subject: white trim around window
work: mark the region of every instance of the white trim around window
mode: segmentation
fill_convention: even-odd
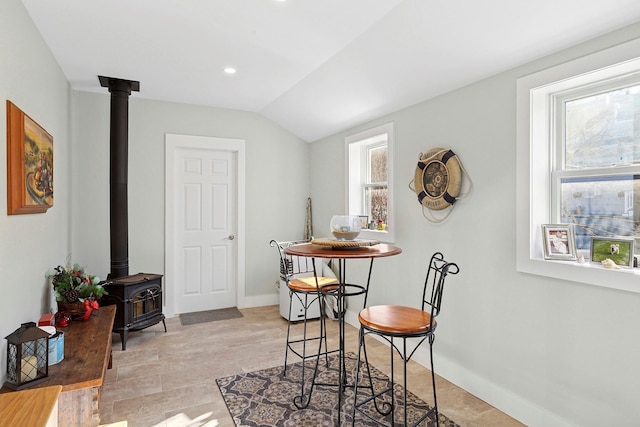
[[[393,243],[395,239],[394,206],[394,177],[393,173],[394,131],[394,124],[391,122],[345,137],[346,176],[345,203],[348,214],[358,215],[362,214],[364,198],[363,191],[366,173],[363,160],[366,150],[362,149],[364,144],[372,146],[378,142],[369,145],[369,141],[375,141],[378,136],[386,134],[387,156],[387,230],[383,231],[373,230],[362,230],[358,238],[377,240],[382,242]]]
[[[551,223],[550,140],[551,95],[568,89],[640,70],[640,39],[638,39],[520,78],[517,82],[517,219],[516,247],[517,255],[517,271],[521,272],[627,291],[640,292],[640,269],[608,270],[599,265],[583,264],[570,261],[544,260],[540,224]]]

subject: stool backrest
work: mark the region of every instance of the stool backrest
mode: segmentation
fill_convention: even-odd
[[[280,278],[287,283],[295,275],[303,275],[306,273],[314,274],[314,258],[302,257],[288,255],[283,251],[290,246],[297,244],[307,243],[310,241],[308,240],[286,241],[280,242],[271,239],[270,246],[278,249],[280,260]]]
[[[446,278],[448,274],[458,274],[460,268],[454,263],[446,262],[442,253],[436,252],[431,257],[425,281],[422,300],[422,310],[425,311],[429,310],[433,319],[439,314],[441,306],[444,284]]]

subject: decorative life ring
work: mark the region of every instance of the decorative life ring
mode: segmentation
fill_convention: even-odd
[[[415,189],[419,202],[425,207],[432,210],[441,210],[453,205],[460,194],[462,183],[462,166],[456,154],[451,149],[434,148],[421,155],[416,168],[414,181]]]

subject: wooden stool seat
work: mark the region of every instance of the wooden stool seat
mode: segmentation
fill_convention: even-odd
[[[432,322],[431,314],[420,309],[411,307],[392,305],[371,306],[360,311],[359,316],[359,322],[366,327],[373,331],[391,335],[415,335],[417,336],[431,332],[436,328],[437,324],[434,318]]]
[[[289,281],[288,285],[290,289],[296,292],[310,292],[317,293],[319,285],[321,292],[328,292],[336,290],[338,287],[338,282],[336,278],[321,277],[317,277],[317,283],[315,277],[308,277],[306,278],[296,278]],[[330,285],[337,285],[335,286],[328,286]]]

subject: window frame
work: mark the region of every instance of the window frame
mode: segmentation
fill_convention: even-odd
[[[516,270],[520,272],[633,292],[640,292],[638,282],[639,268],[614,270],[606,269],[596,264],[551,260],[543,258],[541,224],[553,222],[551,174],[554,154],[551,142],[555,107],[551,101],[552,95],[568,91],[573,88],[595,84],[600,81],[640,71],[640,58],[637,53],[640,49],[640,38],[517,79],[517,143]]]
[[[367,185],[367,167],[367,148],[384,145],[380,141],[366,142],[383,134],[387,134],[387,183],[387,230],[375,230],[363,229],[359,235],[360,239],[370,239],[390,243],[395,242],[395,231],[393,193],[393,161],[394,123],[390,122],[347,136],[345,140],[346,175],[345,180],[345,203],[347,215],[363,215],[362,210],[365,200],[365,189]]]
[[[361,162],[361,169],[363,172],[363,176],[361,185],[362,201],[363,208],[367,203],[367,197],[366,193],[368,189],[385,188],[387,189],[387,196],[389,191],[388,186],[388,173],[387,176],[387,181],[382,182],[371,182],[371,154],[372,150],[383,147],[386,148],[388,154],[388,135],[384,142],[382,141],[375,141],[371,143],[362,145],[361,150],[362,150],[360,162]],[[369,216],[369,220],[372,220],[373,216],[368,212],[363,212]],[[387,157],[387,169],[388,167],[388,155]],[[367,206],[365,210],[369,210]]]
[[[565,163],[566,110],[565,103],[593,95],[604,94],[631,86],[638,86],[640,82],[640,70],[628,75],[616,76],[612,79],[592,83],[569,89],[563,92],[552,94],[550,99],[552,120],[551,137],[553,150],[551,164],[551,214],[550,223],[560,223],[562,215],[561,210],[562,199],[560,187],[563,179],[586,178],[611,178],[632,176],[640,174],[640,163],[633,164],[622,162],[605,166],[596,166],[578,169],[566,168]],[[589,250],[584,250],[585,257]]]

